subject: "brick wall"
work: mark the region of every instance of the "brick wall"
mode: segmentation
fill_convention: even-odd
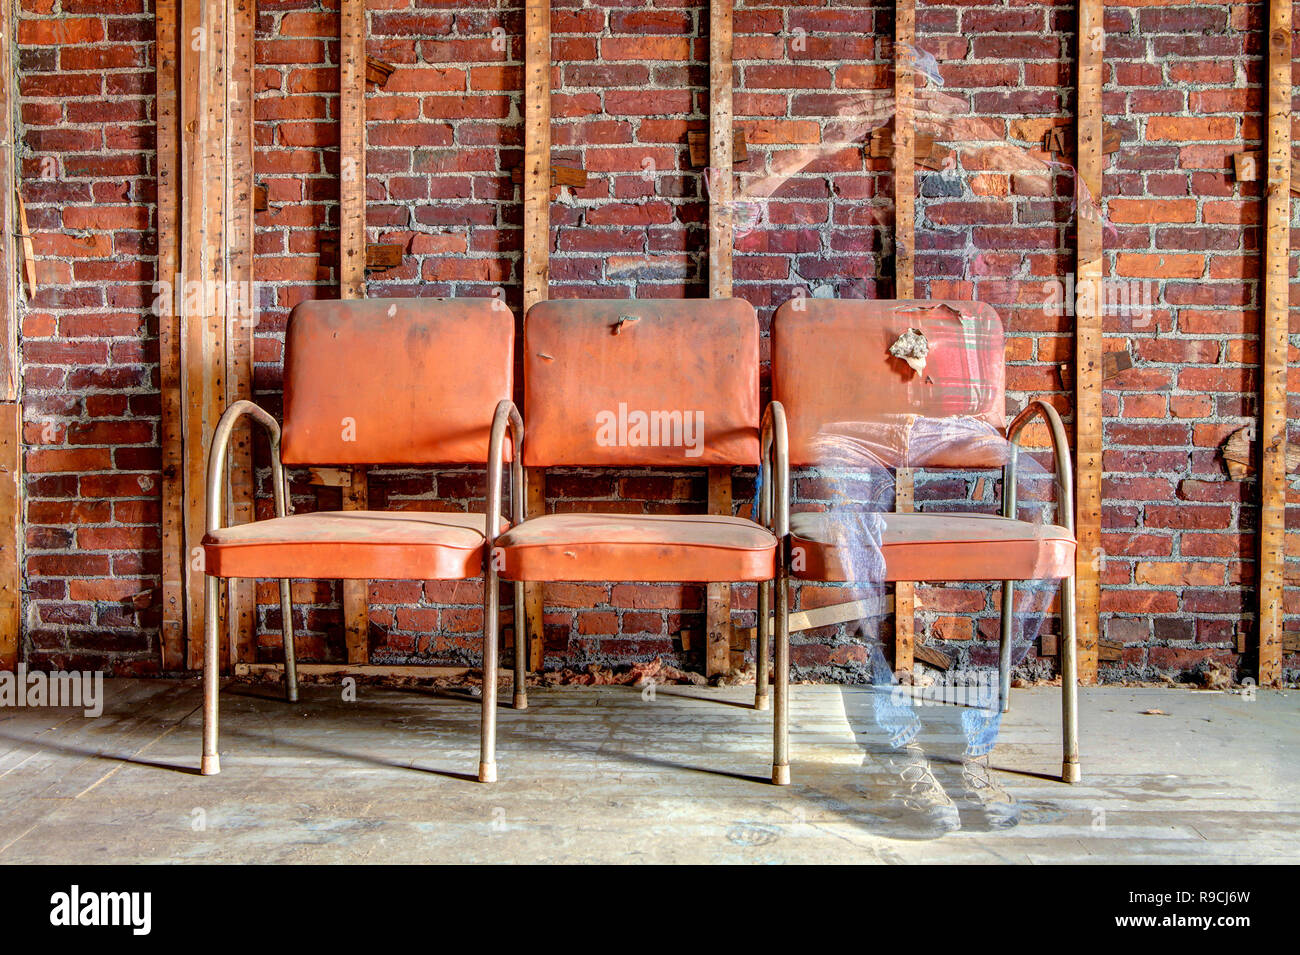
[[[1235,628],[1243,613],[1252,632],[1256,483],[1228,481],[1216,447],[1256,413],[1260,192],[1230,176],[1228,153],[1260,144],[1260,3],[1107,6],[1105,113],[1124,141],[1107,163],[1103,192],[1111,276],[1149,284],[1150,315],[1107,317],[1108,348],[1128,348],[1137,366],[1106,383],[1103,636],[1124,643],[1124,667],[1107,666],[1107,676],[1187,672],[1207,655],[1237,664]],[[143,0],[20,0],[19,37],[23,191],[36,247],[41,288],[22,316],[27,457],[27,659],[147,672],[157,669],[158,489],[156,324],[146,313],[153,277],[152,13]],[[1072,318],[1056,305],[1073,265],[1071,158],[1043,154],[1041,134],[1072,110],[1073,7],[1062,3],[927,3],[918,11],[917,44],[939,79],[923,94],[922,127],[957,150],[954,168],[918,172],[917,294],[990,301],[1007,322],[1010,404],[1044,393],[1069,412],[1057,367],[1070,358]],[[864,134],[890,117],[892,3],[737,5],[735,109],[752,157],[736,168],[755,223],[737,239],[736,292],[757,306],[765,333],[773,308],[794,294],[872,297],[892,294],[892,184],[889,160],[863,155]],[[552,287],[554,296],[701,296],[707,273],[707,191],[685,148],[688,131],[707,129],[707,3],[566,2],[553,4],[553,132],[556,160],[588,170],[587,188],[557,190],[552,208]],[[399,67],[384,89],[368,93],[370,240],[406,245],[402,267],[370,276],[370,295],[502,295],[518,312],[521,204],[510,170],[522,163],[521,8],[503,3],[386,0],[370,3],[370,53]],[[298,300],[336,294],[334,271],[319,249],[337,221],[337,5],[306,0],[262,0],[256,30],[256,173],[271,206],[257,216],[256,278],[264,283],[256,349],[258,399],[278,412],[283,323]],[[703,632],[700,587],[631,584],[548,587],[546,665],[625,662],[657,654],[698,665],[676,642],[681,628]],[[480,621],[477,583],[385,582],[371,585],[374,660],[473,661]],[[562,509],[700,510],[706,492],[701,472],[554,472],[549,505]],[[969,661],[990,659],[997,600],[983,588],[921,589],[920,631]],[[371,475],[371,504],[381,507],[475,506],[483,487],[475,473],[387,470]],[[294,582],[304,657],[342,656],[337,584]],[[922,508],[994,509],[994,474],[934,474],[917,484]],[[793,658],[804,675],[845,677],[861,656],[853,641],[829,629],[799,636]],[[262,584],[264,658],[277,656],[279,616],[270,584]],[[293,477],[296,508],[336,507],[333,496]],[[804,588],[796,606],[840,599],[826,588]],[[1288,587],[1287,630],[1300,630],[1300,602]],[[735,498],[746,513],[753,475],[740,473]],[[1300,534],[1290,534],[1291,582],[1300,571]],[[737,588],[737,606],[752,608],[753,588]],[[813,501],[819,489],[803,480],[796,492]]]

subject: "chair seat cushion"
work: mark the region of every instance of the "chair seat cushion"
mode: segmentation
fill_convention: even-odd
[[[1050,579],[1070,576],[1074,569],[1075,542],[1072,533],[1062,526],[1035,524],[994,515],[970,513],[842,513],[808,512],[791,515],[791,576],[811,580],[846,581],[965,581]]]
[[[777,538],[765,528],[744,518],[709,515],[651,515],[587,513],[542,515],[515,526],[499,537],[493,558],[505,579],[537,581],[759,581],[773,578]]]
[[[298,514],[221,529],[204,537],[206,573],[220,577],[335,579],[463,579],[481,576],[486,516],[480,513],[358,510]]]

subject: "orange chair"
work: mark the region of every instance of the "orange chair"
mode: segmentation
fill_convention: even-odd
[[[760,464],[758,329],[753,307],[740,299],[711,300],[553,301],[533,305],[525,320],[523,369],[527,439],[523,454],[526,467],[734,467]],[[515,581],[612,581],[759,582],[762,590],[775,578],[778,547],[773,527],[730,515],[681,515],[610,513],[552,513],[531,517],[496,538],[491,555],[503,579]],[[779,783],[787,773],[783,750],[774,757],[774,777]],[[764,480],[772,484],[773,455],[763,455]],[[770,447],[771,419],[764,423],[763,448]]]
[[[215,429],[209,456],[207,533],[203,541],[206,581],[202,773],[219,773],[217,744],[219,675],[217,620],[220,578],[279,578],[287,693],[290,702],[298,699],[289,579],[469,579],[485,575],[484,712],[496,706],[497,577],[491,565],[485,566],[486,542],[499,532],[502,462],[512,460],[514,517],[522,517],[522,471],[518,459],[522,425],[512,402],[514,319],[496,300],[379,299],[352,301],[313,301],[297,305],[290,317],[285,346],[283,435],[274,418],[249,400],[231,404]],[[485,512],[350,511],[289,514],[284,465],[454,465],[487,465],[488,487]],[[232,527],[222,527],[228,441],[235,424],[248,414],[269,432],[275,518]],[[522,701],[524,659],[516,652],[516,702]],[[490,753],[479,778],[492,777]],[[516,620],[523,612],[517,591]]]
[[[1004,711],[1009,697],[1013,592],[1015,580],[1060,579],[1062,583],[1062,646],[1063,780],[1078,781],[1077,710],[1072,468],[1064,428],[1053,406],[1035,399],[1007,426],[1005,418],[1004,348],[1001,321],[990,306],[967,302],[796,299],[783,305],[774,316],[772,339],[772,394],[787,416],[790,467],[819,465],[827,434],[851,439],[867,460],[882,467],[1004,468],[1003,515],[944,513],[885,513],[880,545],[887,581],[1003,581],[999,687]],[[1016,519],[1017,442],[1024,426],[1036,416],[1046,420],[1055,456],[1059,525],[1034,524]],[[815,512],[777,518],[790,529],[790,577],[811,581],[847,581],[852,576],[828,514]],[[924,370],[916,371],[889,349],[908,329],[920,330],[928,346]],[[783,638],[778,618],[778,646]],[[758,693],[767,692],[761,678]]]

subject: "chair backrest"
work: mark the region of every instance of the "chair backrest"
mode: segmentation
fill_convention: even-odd
[[[498,401],[512,397],[514,325],[513,313],[494,299],[411,299],[313,300],[298,305],[290,315],[285,348],[282,460],[286,465],[483,464],[487,459],[491,425]]]
[[[1002,324],[996,312],[985,304],[961,301],[886,300],[840,300],[800,298],[781,305],[774,318],[772,336],[772,396],[786,408],[792,466],[820,464],[819,434],[848,432],[865,443],[884,466],[997,467],[1005,461],[1005,360]],[[907,362],[890,354],[890,347],[909,329],[921,331],[929,348],[923,372],[915,372]],[[925,430],[918,441],[918,419]]]
[[[759,372],[757,320],[752,306],[740,299],[556,301],[539,302],[527,312],[524,330],[524,463],[529,466],[724,466],[757,464],[759,456]]]

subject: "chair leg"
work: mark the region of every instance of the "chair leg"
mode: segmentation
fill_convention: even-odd
[[[202,741],[201,774],[206,775],[217,775],[220,771],[218,744],[219,646],[220,642],[217,630],[220,579],[206,575],[205,583],[204,650],[203,677],[204,695]]]
[[[769,709],[769,651],[771,636],[771,581],[762,581],[758,586],[756,639],[755,694],[754,709],[761,711]]]
[[[778,577],[775,582],[774,621],[775,636],[774,643],[774,752],[772,782],[776,785],[789,785],[790,779],[788,744],[789,643],[788,584],[783,568],[779,568]]]
[[[498,652],[498,616],[499,612],[498,581],[496,573],[489,568],[485,573],[484,586],[483,650],[482,657],[483,679],[481,699],[481,744],[478,780],[485,783],[495,782],[497,777],[495,753]]]
[[[1078,689],[1077,682],[1077,654],[1075,629],[1076,611],[1075,580],[1073,575],[1062,580],[1062,642],[1061,651],[1063,751],[1062,780],[1067,783],[1075,783],[1081,780],[1078,744],[1077,706]]]
[[[295,638],[292,617],[292,606],[289,580],[283,578],[279,581],[282,624],[284,663],[286,698],[289,703],[298,702],[299,694],[296,666]]]
[[[522,710],[527,708],[527,692],[526,688],[528,639],[524,609],[524,584],[517,581],[514,585],[514,695],[513,704],[515,709]]]
[[[999,697],[1002,714],[1010,711],[1010,683],[1013,625],[1014,621],[1014,581],[1003,581],[1001,599],[999,676]]]

